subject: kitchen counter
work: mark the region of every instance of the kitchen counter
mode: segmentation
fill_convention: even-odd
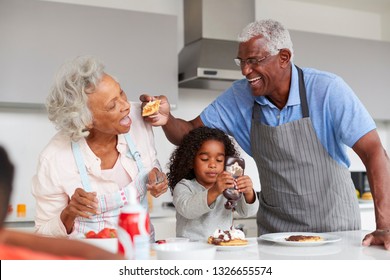
[[[362,230],[357,231],[352,231],[332,232],[328,234],[340,237],[341,241],[315,246],[309,246],[299,247],[282,245],[272,242],[260,240],[256,238],[248,238],[250,245],[242,249],[235,248],[231,251],[220,251],[218,248],[216,255],[216,260],[298,260],[390,260],[390,251],[385,250],[382,246],[373,246],[365,247],[361,245],[362,239],[371,231]],[[13,228],[13,229],[22,230],[32,229],[32,227]],[[151,259],[155,259],[154,255]]]
[[[361,245],[362,240],[369,231],[360,230],[362,231],[352,231],[336,232],[328,233],[342,238],[337,242],[317,246],[307,247],[297,247],[280,245],[275,243],[261,240],[258,240],[253,246],[249,246],[243,250],[227,251],[217,251],[216,258],[221,260],[230,259],[240,260],[249,259],[274,260],[381,260],[390,260],[390,251],[385,250],[382,246],[375,246],[365,247]]]

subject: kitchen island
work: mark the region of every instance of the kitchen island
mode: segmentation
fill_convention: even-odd
[[[223,260],[229,259],[234,260],[256,259],[265,260],[390,260],[390,251],[385,250],[383,246],[373,246],[365,247],[361,245],[364,236],[371,231],[359,230],[361,231],[354,231],[332,232],[328,234],[340,237],[342,239],[336,242],[315,246],[286,246],[272,242],[255,239],[249,239],[252,245],[247,247],[242,250],[224,251],[217,250],[216,259]]]

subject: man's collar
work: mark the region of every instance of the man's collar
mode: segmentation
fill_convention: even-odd
[[[289,99],[288,97],[287,103],[285,107],[297,105],[301,104],[299,93],[299,89],[298,72],[294,64],[291,65],[292,69],[291,80],[289,94]],[[256,101],[261,105],[267,105],[271,107],[272,108],[276,108],[276,106],[269,101],[265,96],[260,96],[255,98]]]

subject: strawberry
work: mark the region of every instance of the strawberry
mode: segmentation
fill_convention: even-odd
[[[95,232],[91,230],[92,231],[87,232],[85,235],[86,238],[97,238],[96,233]]]
[[[109,228],[105,228],[103,229],[99,232],[97,234],[97,238],[110,238],[110,230]]]
[[[116,229],[110,229],[110,237],[113,238],[117,238],[117,234]]]

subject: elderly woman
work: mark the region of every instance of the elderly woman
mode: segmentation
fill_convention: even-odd
[[[56,236],[81,236],[91,230],[98,231],[104,228],[116,228],[121,207],[127,203],[130,188],[135,188],[140,202],[147,208],[147,189],[155,198],[167,191],[167,180],[165,174],[161,172],[154,145],[154,137],[152,129],[141,117],[141,104],[128,102],[126,94],[115,79],[103,71],[104,66],[93,57],[79,57],[62,67],[57,75],[55,83],[47,99],[47,108],[50,119],[59,131],[50,141],[41,154],[36,174],[33,179],[32,191],[36,201],[36,231],[41,234]]]

